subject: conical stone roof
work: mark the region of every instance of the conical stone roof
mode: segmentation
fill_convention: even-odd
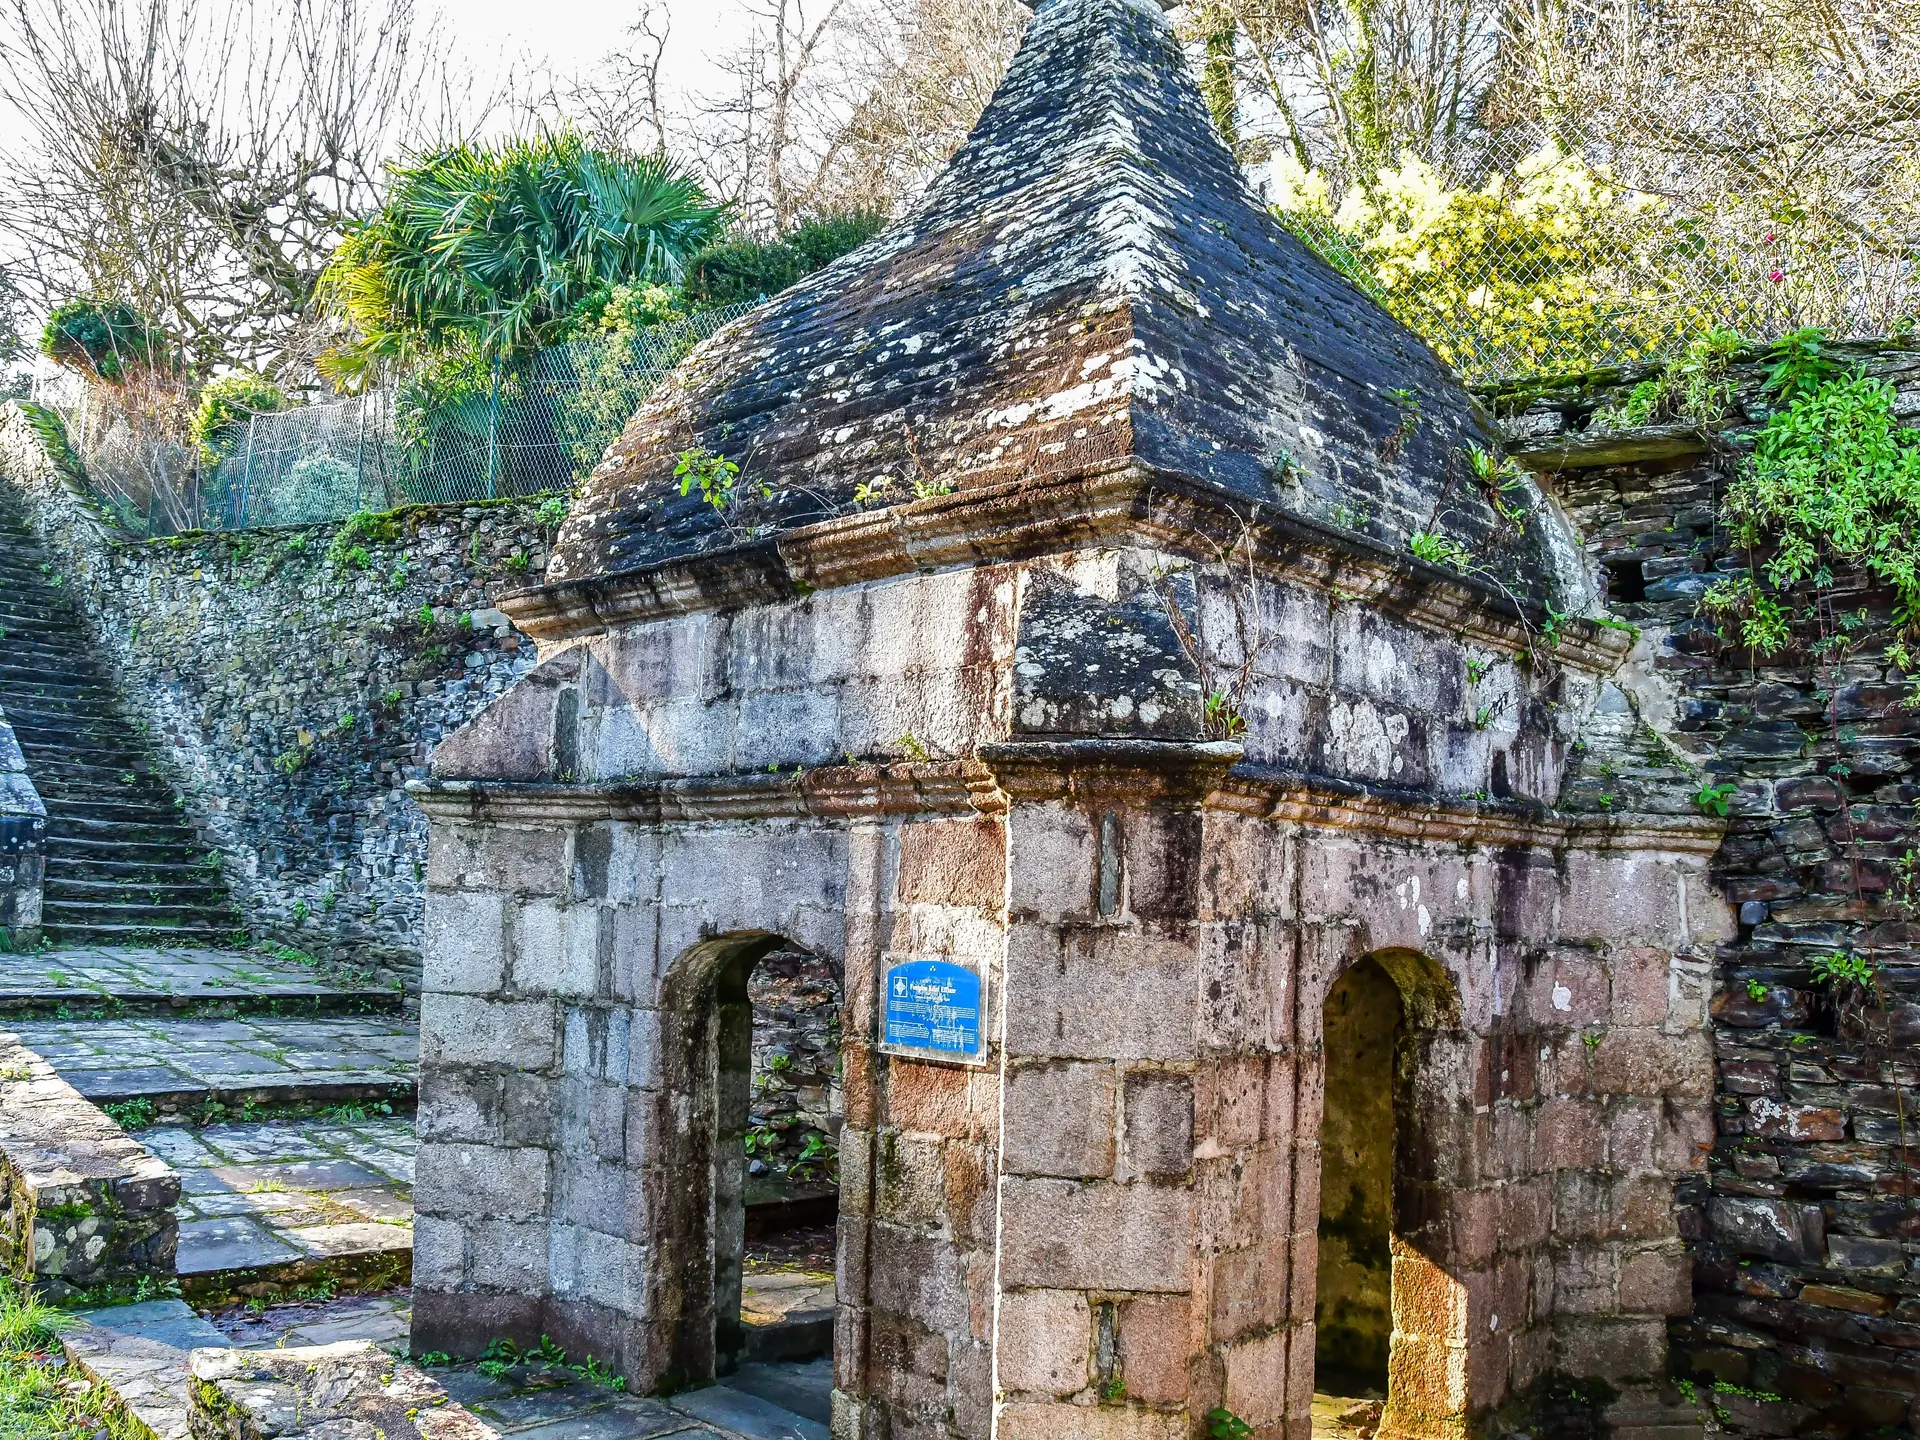
[[[1413,532],[1444,533],[1491,560],[1521,592],[1545,593],[1549,569],[1539,536],[1507,536],[1472,474],[1467,447],[1496,443],[1464,388],[1423,343],[1278,225],[1254,199],[1211,122],[1169,23],[1153,0],[1041,0],[1016,61],[968,142],[913,210],[876,239],[713,337],[647,402],[588,482],[548,569],[549,582],[596,577],[742,543],[766,565],[798,526],[893,506],[955,506],[994,488],[1033,505],[1068,477],[1117,466],[1371,540],[1402,556]],[[700,449],[740,465],[739,502],[725,518],[674,479],[681,455]]]

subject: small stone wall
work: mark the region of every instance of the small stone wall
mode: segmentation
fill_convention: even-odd
[[[226,878],[255,937],[417,975],[426,839],[425,820],[403,791],[440,738],[472,718],[532,665],[532,648],[492,605],[493,596],[540,580],[552,531],[536,499],[398,512],[335,546],[341,527],[332,524],[131,542],[118,540],[51,464],[16,406],[0,407],[0,474],[26,502],[33,526],[67,579],[137,722],[143,724],[190,814],[223,853]]]
[[[298,1440],[342,1440],[347,1437],[379,1437],[383,1440],[497,1440],[499,1432],[450,1399],[444,1388],[424,1371],[396,1359],[368,1341],[350,1341],[328,1345],[257,1351],[200,1349],[191,1356],[192,1390],[191,1434],[195,1440]]]
[[[1732,465],[1768,412],[1759,360],[1735,367],[1736,415],[1712,439],[1681,425],[1607,435],[1592,417],[1634,377],[1613,376],[1503,397],[1512,425],[1565,502],[1606,587],[1609,611],[1643,627],[1642,642],[1622,679],[1640,716],[1716,778],[1737,786],[1714,878],[1739,917],[1738,935],[1718,948],[1712,1014],[1718,1066],[1717,1135],[1707,1173],[1681,1188],[1679,1215],[1695,1261],[1693,1313],[1675,1323],[1674,1369],[1725,1384],[1712,1398],[1735,1432],[1777,1435],[1911,1434],[1920,1428],[1920,1182],[1913,1143],[1920,1138],[1920,917],[1900,888],[1898,863],[1917,843],[1914,802],[1920,797],[1920,715],[1905,703],[1912,687],[1874,646],[1838,662],[1811,651],[1807,634],[1781,655],[1759,659],[1727,643],[1697,606],[1721,574],[1744,571],[1752,557],[1731,544],[1720,507]],[[1872,958],[1882,992],[1858,1014],[1840,1014],[1832,990],[1813,981],[1812,959],[1841,949]],[[1920,415],[1920,353],[1890,345],[1830,346],[1830,353],[1896,385],[1899,414]],[[1890,618],[1893,595],[1843,574],[1825,595],[1836,614],[1866,609],[1876,630]],[[1639,767],[1626,762],[1581,782],[1638,809]]]
[[[173,1276],[179,1227],[172,1208],[180,1199],[180,1178],[59,1077],[51,1066],[9,1034],[0,1033],[0,1269],[17,1279],[32,1282],[49,1300],[70,1300],[90,1291],[130,1288],[144,1278]]]
[[[838,1135],[843,1117],[839,1055],[841,1023],[841,982],[833,962],[787,947],[760,960],[749,977],[748,991],[753,1011],[752,1069],[749,1120],[749,1189],[757,1179],[808,1186],[832,1181],[836,1172]]]
[[[0,952],[32,949],[40,939],[46,819],[44,807],[26,770],[25,762],[4,712],[0,710]]]

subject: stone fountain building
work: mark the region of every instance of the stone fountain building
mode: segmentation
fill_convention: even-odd
[[[1306,1437],[1316,1367],[1386,1376],[1385,1436],[1459,1437],[1554,1374],[1622,1380],[1664,1372],[1669,1318],[1690,1306],[1673,1193],[1713,1143],[1709,952],[1732,924],[1705,871],[1721,826],[1691,813],[1555,808],[1584,737],[1616,729],[1629,634],[1600,623],[1575,547],[1549,496],[1497,462],[1490,423],[1432,354],[1265,215],[1212,130],[1167,20],[1149,0],[1042,0],[1013,69],[968,144],[916,208],[877,240],[714,338],[635,416],[567,523],[545,585],[505,603],[541,664],[440,752],[418,799],[432,816],[414,1300],[415,1349],[472,1353],[495,1335],[554,1339],[612,1363],[635,1389],[703,1382],[738,1354],[747,971],[783,944],[832,960],[845,976],[835,1432],[839,1437],[1189,1437],[1221,1406],[1265,1436]]]

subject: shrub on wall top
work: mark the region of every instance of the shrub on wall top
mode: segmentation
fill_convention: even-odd
[[[41,352],[61,365],[80,370],[110,384],[122,384],[137,371],[169,367],[172,358],[165,337],[134,308],[123,302],[78,298],[54,308],[44,328],[40,343]]]
[[[684,287],[687,297],[700,305],[721,306],[755,301],[785,289],[868,241],[884,227],[888,217],[874,212],[857,212],[812,220],[777,242],[733,241],[708,248],[689,262]]]
[[[278,386],[261,376],[243,372],[214,379],[202,391],[190,429],[191,437],[206,464],[216,464],[235,442],[234,435],[221,433],[243,424],[254,415],[282,410],[287,406],[287,398]]]

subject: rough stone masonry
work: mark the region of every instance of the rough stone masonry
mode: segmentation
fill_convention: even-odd
[[[851,1440],[1191,1437],[1223,1406],[1263,1437],[1310,1435],[1325,1113],[1325,1002],[1364,961],[1393,988],[1391,1161],[1345,1165],[1349,1185],[1388,1175],[1386,1436],[1459,1436],[1554,1373],[1621,1381],[1664,1373],[1691,1276],[1674,1200],[1714,1147],[1711,957],[1735,923],[1707,876],[1724,824],[1679,806],[1555,808],[1577,744],[1616,710],[1628,634],[1582,618],[1594,601],[1574,540],[1544,495],[1521,482],[1493,505],[1468,462],[1491,424],[1426,349],[1270,221],[1212,131],[1166,19],[1144,0],[1045,0],[979,129],[921,203],[879,239],[713,338],[631,421],[560,536],[542,587],[500,601],[542,661],[475,722],[443,743],[416,797],[429,816],[414,1346],[470,1354],[501,1333],[596,1355],[641,1388],[702,1382],[737,1357],[747,978],[762,955],[798,946],[844,976],[835,1435]],[[1406,547],[1415,531],[1468,547],[1487,580],[1422,564]],[[681,495],[675,469],[735,461],[739,483]]]

